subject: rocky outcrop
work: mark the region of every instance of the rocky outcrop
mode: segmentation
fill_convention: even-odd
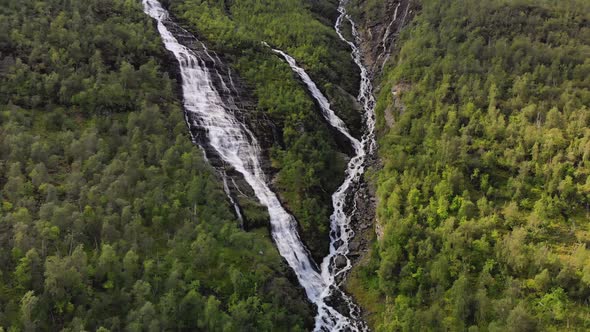
[[[391,93],[392,103],[385,108],[384,113],[384,117],[386,125],[390,128],[394,125],[396,119],[404,113],[406,108],[402,101],[402,97],[403,93],[409,90],[410,85],[405,83],[399,83],[394,85],[390,92]]]
[[[376,200],[375,189],[371,182],[365,179],[359,183],[353,198],[354,202],[353,206],[355,210],[351,220],[351,226],[355,231],[355,235],[349,244],[349,252],[348,256],[351,260],[354,266],[369,249],[371,243],[374,239],[375,235],[374,228],[376,217]],[[373,159],[368,161],[370,170],[378,167],[378,160]]]
[[[356,7],[356,11],[360,17],[356,18],[361,38],[361,49],[363,53],[365,64],[374,77],[378,77],[383,67],[390,58],[392,54],[396,50],[395,46],[401,30],[411,19],[412,15],[416,12],[418,4],[415,0],[385,0],[381,7],[377,9],[369,10],[365,0],[359,0],[354,3]]]
[[[366,0],[360,0],[352,3],[351,7],[360,37],[360,46],[363,56],[363,62],[370,72],[375,88],[379,88],[378,81],[381,76],[384,66],[396,50],[396,43],[402,28],[407,25],[413,15],[418,8],[415,0],[386,0],[379,9],[369,13]],[[354,205],[356,210],[352,220],[352,226],[355,231],[355,236],[349,246],[350,252],[349,257],[356,266],[368,251],[371,243],[375,240],[383,237],[383,228],[376,215],[376,208],[378,204],[374,184],[364,176],[364,181],[359,184],[354,196]],[[392,127],[399,116],[404,112],[405,108],[401,100],[402,94],[410,88],[406,83],[401,83],[394,86],[391,91],[392,103],[384,111],[385,122],[388,127]],[[379,156],[374,156],[369,162],[369,169],[375,171],[381,167]]]
[[[363,56],[363,62],[370,72],[375,88],[379,88],[377,81],[380,77],[384,66],[396,50],[396,46],[401,30],[410,22],[411,18],[418,8],[416,0],[387,0],[378,8],[369,9],[366,0],[358,0],[351,4],[360,37],[360,46]],[[368,249],[368,244],[376,234],[379,239],[384,234],[375,212],[377,204],[375,190],[368,180],[365,184],[361,185],[355,196],[357,211],[355,215],[356,231],[357,235],[351,246],[351,257],[355,258],[354,251],[360,256]],[[394,86],[391,91],[393,103],[384,110],[385,123],[388,127],[392,127],[399,116],[404,112],[405,108],[401,100],[401,95],[410,87],[406,84],[402,83]],[[370,167],[374,170],[380,167],[379,158],[375,155]]]

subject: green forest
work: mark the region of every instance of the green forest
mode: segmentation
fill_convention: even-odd
[[[0,296],[0,331],[236,331],[305,330],[311,328],[314,314],[291,272],[274,247],[266,228],[241,231],[213,169],[204,161],[201,151],[191,143],[180,105],[177,82],[166,73],[170,64],[151,18],[143,13],[140,2],[115,0],[67,1],[9,0],[0,5]]]
[[[377,187],[377,222],[384,230],[363,265],[354,272],[349,286],[369,314],[369,319],[375,331],[580,331],[590,329],[590,206],[590,2],[583,0],[554,1],[550,0],[464,0],[446,1],[422,0],[412,6],[417,13],[411,24],[403,31],[396,53],[381,75],[377,109],[380,155],[384,166],[372,179]]]
[[[272,241],[267,216],[251,198],[240,198],[247,225],[243,230],[225,193],[219,175],[191,139],[183,114],[181,91],[174,59],[164,48],[154,21],[143,12],[141,0],[0,0],[0,332],[59,331],[308,331],[313,329],[316,310]],[[348,277],[346,285],[372,331],[590,331],[590,4],[589,0],[411,0],[410,15],[384,68],[374,73],[378,150],[377,161],[366,178],[376,190],[375,237]],[[289,53],[307,71],[357,138],[364,131],[362,113],[355,99],[359,89],[359,71],[334,29],[338,0],[162,0],[174,20],[214,50],[237,76],[254,103],[256,115],[271,121],[280,134],[268,152],[270,185],[298,221],[301,238],[318,263],[328,252],[332,192],[342,183],[350,146],[328,127],[312,97],[286,63],[262,42]],[[398,0],[350,0],[349,8],[361,31],[390,21],[389,13]]]

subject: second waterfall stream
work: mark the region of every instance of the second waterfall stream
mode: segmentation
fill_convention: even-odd
[[[361,41],[355,24],[345,10],[346,0],[341,0],[338,7],[339,15],[334,27],[340,39],[348,45],[352,51],[351,55],[355,63],[359,67],[361,80],[357,100],[363,106],[365,123],[365,132],[361,141],[352,136],[344,123],[333,111],[329,102],[306,72],[297,63],[292,57],[283,51],[276,49],[271,50],[283,57],[292,69],[304,83],[320,107],[323,116],[332,127],[338,131],[350,141],[355,154],[348,163],[344,182],[332,196],[333,212],[330,218],[331,229],[330,234],[330,251],[321,264],[321,275],[329,288],[322,294],[327,298],[333,294],[338,291],[339,297],[347,304],[349,316],[354,320],[354,329],[364,331],[369,330],[360,316],[360,311],[351,298],[339,290],[340,277],[352,268],[351,263],[347,256],[349,252],[349,243],[354,235],[351,225],[351,217],[355,212],[355,206],[351,209],[346,206],[347,198],[353,195],[352,190],[361,180],[366,167],[367,157],[374,153],[376,142],[374,132],[375,128],[374,99],[369,73],[362,61],[361,52],[357,45]],[[342,30],[342,26],[344,19],[349,22],[354,41],[347,40]],[[338,256],[346,258],[346,266],[339,268],[335,265],[335,260]],[[321,315],[321,311],[316,318],[316,328]]]
[[[216,63],[210,51],[201,43],[203,50],[196,51],[182,44],[171,31],[179,28],[170,18],[168,13],[157,0],[143,0],[144,12],[157,21],[157,27],[166,49],[174,55],[179,64],[182,81],[183,104],[188,127],[203,129],[207,143],[223,161],[240,173],[251,187],[259,201],[268,209],[272,235],[279,252],[293,270],[311,302],[318,308],[315,324],[315,331],[366,331],[367,327],[360,317],[359,310],[349,297],[339,290],[338,276],[351,268],[348,258],[345,268],[337,269],[333,263],[334,258],[339,255],[346,257],[349,241],[354,233],[349,227],[350,216],[345,213],[346,198],[352,186],[357,183],[363,173],[367,151],[371,152],[374,146],[373,129],[374,120],[372,105],[362,98],[370,98],[370,82],[367,89],[368,76],[360,61],[360,53],[353,43],[345,40],[339,30],[342,19],[347,18],[342,3],[339,8],[341,15],[336,24],[337,33],[353,48],[353,57],[361,69],[361,92],[358,97],[366,109],[367,131],[361,142],[350,135],[344,124],[331,109],[328,101],[309,77],[290,56],[278,50],[304,82],[322,109],[322,113],[329,123],[349,139],[356,155],[348,163],[345,181],[333,195],[334,212],[331,217],[330,254],[323,260],[320,272],[299,237],[295,218],[284,209],[277,196],[270,188],[261,165],[261,151],[256,138],[248,128],[236,118],[230,101],[223,99],[214,84],[214,78],[224,79],[216,69],[207,66],[207,61]],[[335,293],[348,306],[348,312],[344,314],[338,311],[328,302]]]

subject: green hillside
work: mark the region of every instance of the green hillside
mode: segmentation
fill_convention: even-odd
[[[177,82],[169,78],[166,71],[171,65],[152,22],[137,1],[96,0],[88,1],[31,1],[9,0],[0,5],[0,256],[0,331],[257,331],[310,329],[314,314],[288,268],[274,247],[265,228],[246,232],[241,231],[212,168],[203,159],[201,151],[190,142],[177,94]]]
[[[380,153],[384,165],[375,178],[378,191],[378,224],[384,231],[364,265],[355,271],[350,285],[368,312],[376,331],[582,331],[590,328],[590,247],[590,77],[590,2],[582,0],[562,1],[459,0],[449,1],[422,0],[415,5],[419,12],[403,33],[397,53],[382,75],[377,107]]]
[[[0,0],[0,332],[62,331],[312,331],[316,310],[271,240],[267,216],[252,198],[239,197],[247,221],[242,231],[217,174],[190,139],[183,113],[175,59],[165,50],[153,20],[144,13],[140,0]],[[590,331],[590,1],[584,0],[412,0],[406,23],[384,68],[375,73],[378,159],[367,173],[376,191],[376,238],[351,272],[346,285],[373,331]],[[238,79],[252,119],[262,119],[277,130],[259,139],[268,150],[268,183],[299,223],[300,236],[318,263],[327,254],[331,196],[343,179],[350,143],[330,129],[307,90],[287,64],[261,42],[288,52],[307,71],[357,138],[364,128],[362,114],[354,100],[359,88],[359,73],[348,48],[334,33],[337,0],[162,0],[174,19],[215,51]],[[369,69],[383,46],[378,32],[387,28],[398,0],[351,0],[350,11],[367,38],[362,43]],[[355,258],[372,235],[368,222],[355,222],[364,240],[353,243]],[[355,202],[358,212],[374,208],[363,187]],[[347,306],[331,299],[325,302],[338,309]],[[246,125],[260,131],[255,120]]]

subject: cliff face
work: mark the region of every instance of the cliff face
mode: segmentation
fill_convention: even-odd
[[[360,38],[360,46],[363,56],[363,60],[372,77],[375,93],[379,90],[379,80],[384,66],[391,57],[392,53],[396,53],[396,43],[401,30],[410,20],[412,15],[417,9],[412,0],[388,0],[384,1],[358,0],[350,3],[348,10],[356,23]],[[355,261],[359,261],[367,251],[375,235],[380,238],[382,234],[382,228],[375,214],[376,202],[375,188],[370,181],[364,181],[359,187],[354,197],[356,210],[352,220],[356,235],[350,246],[350,257]],[[392,91],[396,103],[386,111],[387,125],[391,127],[394,123],[396,110],[403,110],[404,107],[397,95],[397,91]],[[380,159],[375,155],[369,160],[370,168],[375,170],[380,168]]]
[[[384,67],[397,51],[397,43],[401,30],[407,25],[418,8],[415,0],[356,0],[350,3],[348,10],[353,17],[360,37],[360,45],[364,63],[371,75],[375,96],[380,88],[380,80]],[[352,221],[356,235],[350,246],[350,256],[355,266],[351,272],[346,283],[346,290],[357,299],[362,308],[363,318],[371,325],[375,323],[377,309],[372,305],[373,301],[367,299],[367,295],[362,289],[363,278],[359,274],[371,259],[370,249],[376,238],[380,239],[383,234],[383,228],[376,214],[376,208],[377,204],[375,182],[368,176],[359,187],[354,198],[356,212],[353,216]],[[394,102],[385,112],[386,125],[392,127],[399,112],[403,112],[404,106],[398,96],[400,92],[406,90],[407,86],[399,86],[391,91]],[[373,174],[381,168],[382,164],[378,155],[374,155],[369,161],[370,167],[369,174]]]
[[[383,1],[367,0],[356,0],[351,4],[350,12],[355,18],[361,38],[361,48],[363,52],[365,64],[375,78],[379,77],[384,66],[396,49],[396,44],[400,31],[411,19],[416,10],[418,5],[415,0],[387,0]]]

